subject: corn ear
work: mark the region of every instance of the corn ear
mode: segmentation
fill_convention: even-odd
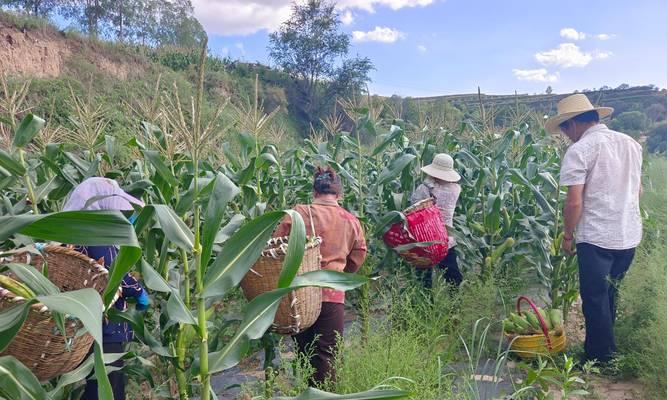
[[[546,325],[548,330],[550,331],[554,328],[548,315],[546,311],[539,307],[537,308],[540,315],[544,321]]]
[[[503,255],[505,251],[506,251],[515,244],[515,240],[511,237],[509,237],[499,246],[493,250],[492,255],[491,254],[492,261],[495,261]]]
[[[549,318],[551,322],[553,329],[555,329],[562,328],[563,322],[562,311],[559,309],[550,309],[549,312]]]
[[[516,326],[508,319],[506,319],[502,321],[503,327],[503,331],[506,333],[513,333],[517,331]]]
[[[17,296],[22,297],[26,299],[31,299],[35,297],[35,293],[27,286],[20,282],[15,280],[8,276],[0,274],[0,286],[8,290]]]
[[[512,321],[515,325],[517,329],[517,333],[525,334],[528,333],[532,332],[532,328],[531,325],[525,318],[511,312],[510,317]]]
[[[526,319],[529,323],[532,329],[536,332],[540,332],[541,330],[541,326],[539,321],[535,314],[531,312],[526,312],[525,315]]]

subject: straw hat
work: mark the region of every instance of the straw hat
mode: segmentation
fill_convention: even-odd
[[[548,119],[545,124],[545,130],[550,133],[555,134],[560,133],[559,125],[564,122],[576,116],[586,112],[595,110],[599,113],[599,118],[602,119],[610,115],[614,109],[610,107],[594,107],[585,94],[574,94],[561,100],[557,105],[558,114]]]
[[[436,154],[432,163],[421,168],[422,171],[428,175],[449,182],[458,182],[462,177],[453,169],[454,162],[453,158],[447,154],[442,153],[440,154]]]

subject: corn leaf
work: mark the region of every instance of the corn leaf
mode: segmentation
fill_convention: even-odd
[[[175,322],[185,323],[190,325],[197,326],[197,320],[192,313],[186,306],[183,301],[180,295],[176,289],[172,289],[167,304],[167,311],[171,320]]]
[[[24,176],[26,172],[25,168],[8,153],[4,150],[0,148],[0,167],[4,168],[7,172],[11,173],[15,177],[19,177]]]
[[[23,148],[28,145],[37,134],[41,130],[45,124],[44,120],[29,113],[22,121],[19,126],[15,133],[13,140],[13,147],[18,148]]]
[[[4,309],[0,310],[0,352],[4,351],[24,324],[31,306],[35,301],[29,301]]]
[[[273,321],[282,297],[290,291],[309,286],[326,287],[339,290],[350,290],[360,286],[368,281],[368,278],[359,275],[323,270],[306,273],[296,277],[289,287],[276,289],[258,296],[248,304],[243,320],[235,335],[221,351],[209,353],[209,372],[214,373],[233,367],[239,362],[248,349],[250,341],[262,337]]]
[[[14,263],[4,264],[8,268],[17,276],[19,280],[25,284],[37,295],[51,295],[60,293],[60,289],[39,271],[31,265]]]
[[[159,152],[152,150],[143,150],[143,153],[148,160],[153,166],[156,170],[157,174],[168,183],[171,187],[178,187],[178,181],[175,177],[172,172],[162,159]]]
[[[36,299],[51,310],[57,312],[74,316],[81,321],[86,329],[93,337],[98,344],[102,345],[102,318],[104,311],[104,306],[101,298],[96,290],[89,288],[45,296],[37,296]]]
[[[284,288],[289,286],[298,272],[300,266],[305,252],[306,238],[305,224],[301,216],[296,212],[288,209],[287,213],[291,218],[291,233],[290,231],[288,246],[281,273],[279,277],[278,284],[278,288]]]
[[[32,372],[24,365],[15,358],[11,356],[0,357],[0,380],[2,383],[0,386],[0,395],[10,400],[39,400],[50,399],[50,397],[40,384],[38,380]]]
[[[111,400],[114,398],[112,388],[108,378],[106,368],[104,363],[103,352],[101,343],[94,343],[94,356],[95,372],[95,376],[97,380],[98,390],[98,399],[105,400]]]
[[[170,241],[186,251],[192,251],[194,246],[194,237],[191,231],[169,206],[165,205],[152,205],[145,208],[154,208],[156,216],[165,235]]]
[[[210,260],[215,239],[217,234],[220,229],[228,203],[242,191],[227,177],[223,173],[218,173],[213,183],[212,191],[208,203],[205,215],[205,220],[202,233],[202,249],[201,264],[202,272],[204,271]]]
[[[154,291],[166,293],[170,293],[172,289],[168,284],[146,260],[142,259],[141,262],[141,269],[143,281],[145,283],[146,287]]]
[[[208,269],[204,281],[204,290],[202,294],[206,298],[221,296],[238,285],[242,279],[259,257],[267,242],[270,238],[275,227],[285,214],[281,211],[267,213],[254,219],[246,224],[227,240],[221,251],[217,256],[215,261]]]
[[[383,185],[388,182],[400,175],[403,171],[416,157],[415,155],[411,154],[402,154],[401,156],[393,160],[380,174],[376,183],[378,186]]]

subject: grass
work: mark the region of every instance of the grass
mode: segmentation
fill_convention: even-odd
[[[620,374],[634,375],[644,382],[650,397],[656,399],[667,399],[667,382],[664,378],[664,372],[667,368],[667,342],[664,338],[667,331],[667,261],[667,243],[664,230],[667,225],[667,159],[655,157],[650,159],[648,170],[648,179],[645,184],[647,190],[642,199],[642,206],[648,216],[644,231],[644,240],[637,252],[636,259],[623,282],[620,291],[619,315],[616,330],[617,340],[620,354],[616,366]]]
[[[380,382],[391,383],[411,392],[414,399],[466,398],[463,389],[456,390],[455,384],[461,377],[470,361],[465,354],[463,338],[475,337],[479,325],[474,322],[482,318],[489,322],[497,318],[497,313],[502,312],[498,300],[498,291],[493,283],[468,282],[457,292],[441,283],[436,285],[432,291],[425,292],[414,281],[402,282],[398,279],[386,284],[377,296],[379,302],[386,304],[386,313],[376,318],[366,341],[362,337],[356,325],[347,333],[343,348],[336,361],[338,382],[325,388],[338,393],[350,393],[367,389]],[[495,347],[491,340],[484,340],[482,354],[487,354],[487,347],[492,350],[489,354],[495,358]],[[461,372],[447,367],[453,362],[464,366]]]
[[[44,29],[56,34],[58,31],[48,20],[23,13],[8,11],[0,11],[0,23],[10,26],[22,31]]]

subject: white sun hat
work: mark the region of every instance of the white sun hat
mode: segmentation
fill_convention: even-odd
[[[429,176],[449,182],[457,182],[462,178],[454,169],[454,159],[448,154],[441,153],[435,155],[432,163],[420,169]]]
[[[582,94],[575,94],[564,98],[558,102],[557,106],[558,114],[548,119],[545,124],[545,130],[550,133],[555,134],[560,133],[560,124],[578,115],[594,110],[598,112],[600,120],[612,114],[614,109],[610,107],[594,107],[586,95]]]

